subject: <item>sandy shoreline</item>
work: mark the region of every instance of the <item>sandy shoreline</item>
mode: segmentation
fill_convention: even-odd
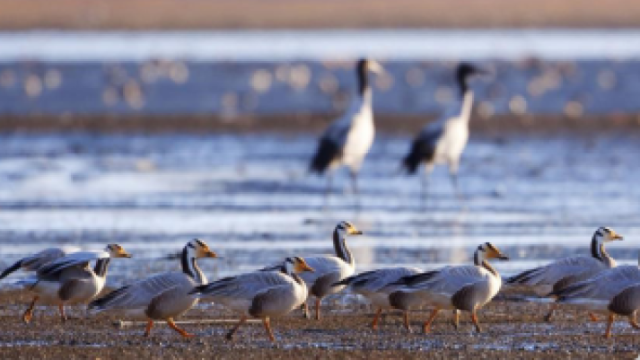
[[[398,0],[391,2],[384,0],[353,1],[343,2],[338,1],[260,0],[222,1],[191,0],[186,7],[183,0],[142,0],[114,1],[60,0],[53,2],[31,2],[0,0],[0,29],[11,30],[31,28],[88,29],[184,29],[221,28],[236,29],[259,28],[339,28],[386,27],[391,28],[428,27],[432,28],[551,27],[601,27],[616,28],[637,26],[640,7],[638,2],[627,0],[617,0],[589,3],[588,7],[580,0],[540,0],[533,5],[527,2],[517,2],[506,0],[462,1],[454,10],[449,2],[437,0]]]
[[[224,340],[224,335],[232,325],[188,324],[183,326],[197,336],[191,339],[182,339],[165,325],[160,324],[155,328],[151,338],[142,337],[143,325],[120,328],[113,326],[119,316],[107,313],[83,319],[80,307],[70,309],[71,319],[63,326],[52,309],[44,311],[40,307],[32,323],[28,325],[20,323],[19,316],[27,299],[23,294],[3,291],[0,296],[2,302],[0,316],[6,328],[0,334],[0,358],[114,358],[118,357],[159,358],[199,358],[203,357],[242,358],[253,356],[272,358],[294,358],[320,356],[324,358],[364,358],[374,356],[404,358],[426,357],[441,358],[487,356],[493,358],[536,358],[551,356],[555,358],[607,358],[613,355],[617,358],[634,358],[638,350],[638,335],[622,318],[615,324],[613,339],[603,339],[605,322],[591,323],[584,313],[573,309],[565,309],[550,323],[543,322],[541,318],[550,305],[515,302],[494,301],[479,313],[484,333],[475,333],[466,313],[461,317],[461,330],[455,331],[450,323],[450,314],[444,314],[434,323],[431,334],[422,334],[420,325],[427,317],[425,310],[412,313],[413,334],[408,334],[401,326],[400,317],[394,313],[384,318],[378,331],[368,328],[372,316],[368,306],[331,304],[326,309],[324,319],[318,322],[302,319],[296,311],[289,316],[271,321],[279,342],[276,346],[269,342],[260,323],[250,324],[240,330],[233,342]],[[205,305],[191,311],[181,320],[196,321],[203,319],[236,319],[234,315],[216,306],[204,309]]]

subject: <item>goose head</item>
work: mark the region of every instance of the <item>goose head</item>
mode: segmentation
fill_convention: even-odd
[[[109,244],[105,249],[106,252],[108,252],[111,258],[131,258],[131,256],[121,245],[117,244]]]
[[[297,273],[295,274],[301,273],[306,271],[310,272],[314,272],[314,269],[309,266],[303,258],[295,256],[297,257],[289,257],[285,259],[284,264],[285,271],[289,274]]]
[[[594,238],[599,242],[602,243],[616,241],[621,241],[623,240],[623,236],[619,234],[612,229],[608,227],[599,227],[594,234]]]
[[[495,246],[489,242],[479,245],[477,252],[482,259],[482,260],[489,259],[509,260],[509,257],[503,253]]]
[[[354,225],[349,222],[345,221],[341,221],[343,222],[338,223],[335,230],[343,237],[347,235],[363,235],[363,232],[357,229]]]
[[[190,255],[194,258],[218,258],[217,254],[211,250],[207,244],[203,241],[198,239],[193,239],[187,243],[186,248]]]

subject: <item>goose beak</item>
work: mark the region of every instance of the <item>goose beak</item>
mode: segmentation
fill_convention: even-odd
[[[305,263],[302,268],[305,271],[311,272],[315,272],[315,270],[307,264]]]
[[[507,261],[509,260],[509,257],[507,255],[503,254],[499,253],[501,254],[498,254],[497,258],[500,260]]]
[[[363,232],[359,230],[354,229],[349,232],[351,236],[352,235],[361,235],[365,234]]]
[[[206,257],[211,258],[218,258],[217,254],[214,252],[210,250],[209,250],[205,252]]]
[[[131,258],[132,256],[132,255],[125,251],[121,251],[119,255],[120,257],[127,258]]]
[[[618,240],[620,241],[624,240],[623,236],[618,234],[615,234],[614,238],[613,236],[614,240]]]

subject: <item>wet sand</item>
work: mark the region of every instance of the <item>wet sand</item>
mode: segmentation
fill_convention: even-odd
[[[586,313],[565,307],[551,323],[542,322],[542,315],[548,310],[549,304],[495,301],[481,311],[479,317],[483,327],[483,333],[475,333],[467,314],[462,314],[460,330],[454,330],[449,312],[441,314],[432,327],[432,334],[421,333],[421,322],[427,318],[427,311],[417,311],[412,314],[413,333],[409,334],[402,328],[399,314],[391,314],[384,318],[378,331],[373,331],[368,326],[372,318],[371,311],[366,305],[353,304],[341,306],[339,301],[330,301],[320,322],[302,319],[296,311],[287,317],[271,320],[279,343],[271,344],[259,322],[250,324],[240,329],[233,341],[224,340],[224,335],[233,325],[187,324],[182,326],[197,336],[189,339],[181,338],[164,324],[157,324],[150,338],[143,338],[144,325],[120,327],[113,325],[119,320],[116,314],[101,314],[83,319],[81,307],[72,307],[69,311],[70,319],[62,325],[53,309],[39,308],[31,324],[22,324],[19,318],[28,297],[5,291],[0,294],[0,318],[5,327],[0,333],[0,358],[165,358],[228,358],[237,359],[260,356],[266,358],[370,358],[374,356],[385,358],[414,358],[418,357],[441,358],[539,358],[543,357],[564,358],[635,358],[640,345],[637,332],[621,319],[614,325],[614,338],[604,339],[605,322],[588,322]],[[197,321],[207,319],[237,319],[233,314],[215,305],[204,304],[191,311],[180,320]]]

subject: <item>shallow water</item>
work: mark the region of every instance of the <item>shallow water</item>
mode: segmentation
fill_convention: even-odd
[[[136,258],[113,261],[110,281],[114,286],[146,274],[178,268],[178,261],[166,257],[179,251],[186,241],[198,236],[225,259],[200,261],[203,268],[211,278],[258,268],[289,256],[332,252],[331,233],[338,220],[350,220],[365,232],[365,236],[348,240],[361,270],[403,264],[427,268],[470,262],[473,250],[480,242],[490,241],[510,255],[513,261],[495,264],[505,275],[564,256],[587,253],[592,232],[599,226],[609,225],[625,236],[625,241],[608,245],[608,251],[622,263],[636,263],[640,234],[637,135],[610,133],[585,137],[557,135],[549,136],[472,137],[461,168],[461,186],[466,198],[462,203],[455,199],[445,168],[435,171],[426,205],[420,201],[420,178],[398,175],[398,162],[409,146],[409,138],[379,135],[361,174],[359,199],[350,192],[347,174],[340,173],[334,181],[335,193],[326,201],[324,179],[306,175],[306,166],[317,141],[313,135],[173,135],[5,134],[0,136],[0,249],[0,267],[6,267],[23,256],[49,246],[73,243],[94,249],[116,241],[132,252]],[[20,273],[1,283],[4,287],[26,274]]]

